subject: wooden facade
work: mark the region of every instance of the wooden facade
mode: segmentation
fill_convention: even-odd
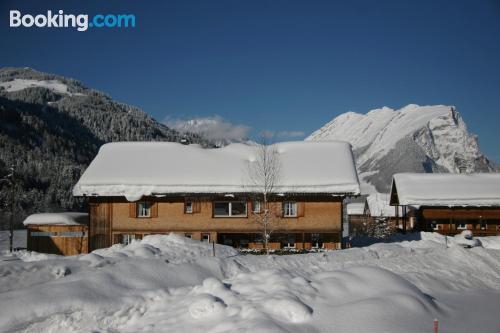
[[[88,227],[85,225],[34,225],[28,225],[27,236],[27,249],[30,251],[62,255],[75,255],[89,252],[88,235]]]
[[[500,235],[500,207],[430,207],[422,206],[418,211],[417,216],[418,226],[419,230],[432,231],[436,231],[443,234],[452,235],[462,232],[464,230],[471,230],[475,236],[487,236]]]
[[[262,248],[262,227],[254,220],[252,202],[249,197],[197,196],[180,195],[168,197],[148,197],[132,203],[123,198],[113,197],[93,197],[89,199],[90,213],[89,242],[92,250],[143,237],[150,234],[159,234],[178,233],[196,240],[202,240],[245,248]],[[270,248],[293,247],[297,249],[316,247],[331,249],[341,248],[342,220],[342,197],[324,196],[304,196],[300,197],[284,197],[277,201],[270,203],[270,210],[275,212],[276,229],[271,236]],[[247,213],[243,216],[216,216],[214,206],[216,202],[220,203],[233,202],[244,203]],[[282,211],[283,202],[296,202],[296,214],[292,217],[284,217]],[[148,216],[139,218],[138,205],[143,202],[147,203],[150,208]]]
[[[403,223],[405,229],[408,221],[413,230],[426,231],[434,231],[448,235],[454,235],[466,230],[471,230],[474,236],[483,236],[500,235],[500,195],[497,190],[500,186],[500,174],[493,173],[457,174],[409,174],[394,174],[391,188],[390,203],[397,210],[402,207],[402,216],[397,216],[398,221]]]

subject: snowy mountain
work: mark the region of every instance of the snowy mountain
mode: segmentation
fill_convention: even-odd
[[[0,179],[7,174],[9,166],[14,165],[17,182],[15,193],[17,199],[16,220],[22,220],[28,213],[77,209],[81,206],[71,195],[71,189],[103,143],[114,141],[173,141],[178,142],[184,139],[206,146],[212,143],[194,134],[182,134],[158,122],[140,109],[115,101],[104,93],[88,88],[78,81],[60,76],[39,72],[29,68],[0,68]],[[4,221],[8,221],[6,205],[10,192],[4,183],[0,183],[0,230]]]
[[[399,110],[394,110],[387,107],[373,110],[365,114],[350,112],[345,113],[335,118],[324,126],[310,135],[306,140],[344,140],[352,144],[357,163],[358,170],[362,179],[374,186],[378,192],[388,192],[392,175],[398,172],[493,172],[497,169],[480,150],[477,136],[469,133],[466,125],[460,114],[454,107],[441,105],[427,106],[421,106],[410,104]]]

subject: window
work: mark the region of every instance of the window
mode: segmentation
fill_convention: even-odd
[[[318,233],[314,233],[312,234],[311,235],[311,244],[312,248],[319,249],[317,248],[322,248],[324,247],[324,243],[322,235]]]
[[[201,241],[204,242],[210,242],[210,234],[208,233],[202,233],[201,236]]]
[[[192,234],[188,233],[187,232],[184,236],[187,238],[192,239]]]
[[[252,212],[255,214],[261,213],[262,209],[261,210],[262,206],[261,201],[255,200],[253,200],[252,203]]]
[[[151,217],[151,204],[148,202],[141,202],[137,203],[137,217]]]
[[[466,227],[466,224],[464,223],[460,223],[458,224],[457,225],[457,229],[462,230],[468,229]]]
[[[52,232],[46,232],[34,231],[36,232],[32,232],[29,234],[33,237],[54,237],[56,234]]]
[[[214,202],[213,208],[214,212],[214,217],[247,217],[247,207],[246,202],[242,201],[235,201],[233,202]]]
[[[122,244],[127,245],[131,243],[135,238],[135,234],[122,234]]]
[[[185,203],[185,213],[188,214],[192,214],[193,212],[193,202],[189,201]]]
[[[487,225],[483,220],[480,224],[480,229],[483,230],[487,230],[488,226]]]
[[[283,205],[283,216],[286,217],[297,217],[297,203],[295,202],[284,202]]]

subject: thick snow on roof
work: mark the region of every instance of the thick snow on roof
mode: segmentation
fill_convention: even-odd
[[[27,217],[23,222],[24,225],[79,225],[88,223],[88,213],[68,212],[64,212],[62,213],[43,213],[33,214]]]
[[[500,173],[463,174],[401,173],[403,174],[395,174],[393,178],[393,189],[395,185],[400,205],[446,206],[500,206]]]
[[[348,203],[346,206],[348,216],[349,215],[364,215],[366,203],[364,202],[351,202],[353,203]]]
[[[198,146],[166,142],[122,142],[104,144],[73,190],[73,195],[124,196],[132,202],[146,195],[157,195],[173,193],[238,193],[253,192],[248,173],[250,163],[255,163],[258,155],[258,147],[244,144],[233,144],[217,149],[204,149]],[[281,173],[277,191],[285,193],[297,193],[358,194],[360,190],[350,144],[343,142],[328,141],[324,142],[299,142],[276,143],[281,168]]]

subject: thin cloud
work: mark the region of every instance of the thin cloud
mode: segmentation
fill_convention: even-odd
[[[251,128],[248,126],[241,124],[234,124],[217,115],[209,117],[199,117],[191,119],[177,119],[167,118],[164,120],[164,124],[182,133],[189,132],[198,134],[210,140],[220,143],[226,144],[232,142],[240,142],[247,141],[248,139]]]

